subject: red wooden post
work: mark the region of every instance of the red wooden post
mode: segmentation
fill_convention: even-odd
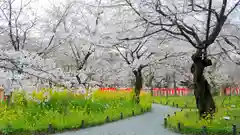
[[[153,96],[156,96],[156,88],[153,88]]]
[[[174,95],[174,88],[171,89],[172,95]]]
[[[238,88],[236,86],[235,90],[235,94],[238,95]]]
[[[184,97],[186,94],[186,89],[184,88],[182,88],[183,92]]]
[[[225,91],[226,91],[226,95],[229,95],[230,93],[230,88],[226,88]]]

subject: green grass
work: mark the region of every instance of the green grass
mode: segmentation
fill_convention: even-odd
[[[0,104],[0,128],[1,134],[12,134],[21,135],[39,134],[39,133],[43,134],[47,133],[48,126],[51,124],[56,132],[58,132],[80,128],[83,120],[84,120],[84,127],[88,127],[106,123],[106,117],[108,116],[110,121],[115,121],[120,119],[120,113],[122,112],[124,118],[132,116],[132,111],[133,109],[136,115],[142,113],[141,110],[147,111],[148,108],[151,108],[151,96],[147,94],[142,94],[140,104],[135,104],[132,99],[133,94],[129,92],[102,92],[98,91],[88,98],[84,95],[74,95],[66,91],[60,92],[55,92],[52,90],[43,90],[43,91],[29,95],[23,92],[18,91],[14,92],[13,97],[14,102],[9,106],[4,103]]]
[[[181,108],[196,108],[194,102],[195,104],[195,98],[192,96],[183,96],[185,97],[181,96],[183,97],[175,96],[171,96],[167,97],[164,96],[160,97],[153,97],[154,102],[157,103],[161,104],[166,105],[172,106],[178,104],[178,107]]]
[[[176,115],[177,116],[173,115],[168,119],[168,126],[169,128],[174,130],[177,131],[177,124],[178,122],[181,123],[181,133],[183,133],[188,134],[186,133],[193,134],[191,133],[197,134],[201,134],[203,125],[204,126],[206,126],[208,132],[215,135],[219,135],[232,134],[232,125],[235,124],[237,125],[237,130],[240,131],[240,109],[232,109],[228,110],[228,115],[226,115],[226,110],[222,109],[215,114],[215,118],[212,120],[199,120],[198,112],[195,110],[189,111],[191,110],[183,110],[183,112],[177,112]],[[224,117],[226,116],[230,116],[230,120],[225,120]]]
[[[157,103],[167,104],[166,103],[167,100],[168,104],[166,105],[172,106],[172,102],[179,104],[179,108],[183,108],[183,112],[177,112],[176,115],[171,115],[167,120],[167,126],[168,128],[181,133],[195,135],[202,135],[202,127],[206,125],[207,129],[208,135],[232,135],[232,125],[236,123],[238,132],[240,132],[240,97],[236,96],[228,97],[214,97],[215,102],[217,106],[217,111],[214,116],[214,119],[210,120],[199,120],[199,115],[195,106],[195,101],[193,96],[185,96],[181,97],[153,97],[153,100]],[[180,123],[181,130],[179,132],[177,124]],[[225,120],[224,116],[225,117],[230,117],[230,120]],[[187,106],[184,105],[187,104]]]
[[[157,97],[152,97],[152,99],[155,103],[164,104],[162,105],[176,106],[177,103],[178,105],[178,107],[181,108],[192,108],[192,109],[196,108],[195,97],[193,96],[167,96],[169,97],[163,96],[159,96]],[[215,96],[214,98],[215,102],[218,107],[225,107],[229,106],[234,105],[237,107],[235,108],[240,108],[240,97],[238,96]]]

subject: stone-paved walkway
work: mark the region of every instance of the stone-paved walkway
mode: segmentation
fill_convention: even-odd
[[[164,116],[177,110],[177,109],[161,105],[155,104],[153,104],[152,107],[152,112],[151,112],[141,115],[135,117],[129,118],[111,123],[102,125],[100,126],[89,128],[77,131],[61,133],[54,135],[180,135],[163,128],[163,122]]]

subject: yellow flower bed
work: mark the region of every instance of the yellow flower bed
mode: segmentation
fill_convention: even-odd
[[[37,131],[45,132],[50,122],[57,131],[74,128],[79,128],[81,125],[81,121],[84,120],[86,125],[84,126],[100,124],[105,122],[107,116],[109,116],[110,120],[115,120],[120,119],[120,113],[122,112],[125,118],[132,114],[132,110],[134,110],[136,115],[140,113],[142,109],[146,110],[147,108],[151,107],[151,96],[148,94],[142,91],[140,95],[140,104],[135,104],[133,100],[133,93],[124,91],[109,92],[105,92],[98,90],[92,93],[90,96],[86,94],[76,94],[65,89],[66,90],[59,91],[55,89],[44,89],[40,91],[35,91],[30,94],[23,91],[14,91],[12,96],[13,101],[9,107],[3,102],[0,106],[0,131],[3,133],[8,132],[6,133],[12,132],[18,134],[22,133],[26,134]]]

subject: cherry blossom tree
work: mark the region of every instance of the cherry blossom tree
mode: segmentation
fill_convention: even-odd
[[[138,37],[127,37],[133,39],[138,39],[148,37],[148,36],[165,32],[170,36],[185,41],[190,44],[195,48],[196,48],[196,52],[192,56],[193,63],[191,67],[191,71],[193,75],[194,85],[195,89],[194,92],[196,100],[196,104],[199,111],[200,115],[205,118],[210,114],[212,115],[215,111],[216,106],[210,92],[210,87],[208,81],[204,78],[203,72],[205,68],[212,65],[211,61],[208,57],[207,49],[215,42],[219,35],[223,27],[229,16],[239,5],[240,1],[238,1],[231,3],[227,0],[217,1],[209,0],[208,3],[205,1],[192,1],[188,2],[184,1],[174,1],[176,0],[169,1],[159,0],[148,2],[150,1],[132,2],[134,1],[125,0],[125,1],[139,17],[140,21],[145,22],[145,25],[150,25],[154,30],[148,32],[142,36]]]
[[[142,89],[143,85],[143,79],[142,70],[152,64],[157,63],[163,62],[169,58],[177,57],[178,56],[186,54],[184,53],[171,53],[167,51],[167,49],[162,48],[162,50],[160,53],[159,52],[157,53],[158,50],[161,50],[161,49],[157,48],[162,45],[161,44],[159,45],[153,46],[150,38],[146,38],[138,41],[132,41],[122,42],[122,44],[116,45],[115,46],[116,49],[129,67],[131,68],[131,70],[135,77],[135,97],[136,103],[139,103],[140,99],[139,98],[140,90]],[[150,43],[151,45],[151,46],[149,45]]]
[[[19,1],[13,0],[4,0],[0,2],[0,7],[1,13],[0,11],[1,19],[0,17],[1,23],[1,36],[8,35],[8,37],[4,36],[10,41],[5,43],[8,43],[4,45],[5,47],[9,46],[9,45],[13,47],[15,51],[19,51],[19,50],[24,48],[28,41],[28,38],[30,33],[36,25],[37,21],[37,17],[36,12],[31,8],[31,4],[34,0],[30,0],[22,1],[24,0]]]
[[[55,39],[60,41],[55,43],[58,47],[56,48],[55,55],[56,60],[61,64],[63,60],[68,61],[66,66],[70,66],[74,67],[71,72],[76,72],[72,74],[77,78],[73,79],[73,83],[78,83],[78,85],[86,85],[90,78],[94,77],[94,73],[97,69],[93,67],[100,59],[103,49],[101,48],[103,43],[102,33],[105,27],[102,22],[103,14],[106,14],[103,7],[101,7],[102,2],[101,0],[96,2],[90,1],[76,1],[65,4],[60,5],[56,7],[51,10],[52,16],[56,16],[59,23],[57,23],[58,28],[58,32],[53,33]],[[60,9],[65,9],[62,15],[55,15],[57,10],[62,10]],[[64,34],[62,42],[58,39]],[[61,57],[58,56],[61,55]]]
[[[33,87],[36,87],[36,83],[38,84],[40,80],[45,82],[46,83],[50,82],[54,85],[66,86],[69,85],[65,78],[66,77],[64,73],[61,69],[62,68],[57,68],[55,63],[53,60],[49,59],[44,59],[36,54],[37,53],[31,53],[27,51],[16,51],[13,50],[9,51],[1,51],[1,63],[0,68],[5,70],[1,70],[5,74],[1,74],[1,75],[7,77],[2,79],[6,79],[11,81],[10,82],[13,86],[8,89],[6,89],[7,92],[11,92],[14,88],[17,89],[25,89],[29,91],[34,90]],[[33,88],[29,89],[26,87],[31,87]]]
[[[11,91],[16,88],[20,88],[24,89],[28,86],[32,87],[32,91],[35,83],[39,83],[39,80],[47,82],[50,82],[54,84],[58,84],[64,86],[66,85],[63,78],[64,74],[61,69],[56,67],[56,65],[54,61],[50,59],[44,59],[38,54],[34,52],[29,51],[29,46],[33,36],[29,36],[36,31],[37,21],[37,13],[33,9],[31,5],[33,1],[25,1],[7,0],[5,1],[1,1],[1,7],[0,5],[1,13],[1,23],[4,25],[1,25],[2,30],[1,36],[5,39],[1,43],[0,61],[1,65],[0,64],[2,75],[5,77],[1,77],[1,83],[6,84],[5,87],[8,95]]]

